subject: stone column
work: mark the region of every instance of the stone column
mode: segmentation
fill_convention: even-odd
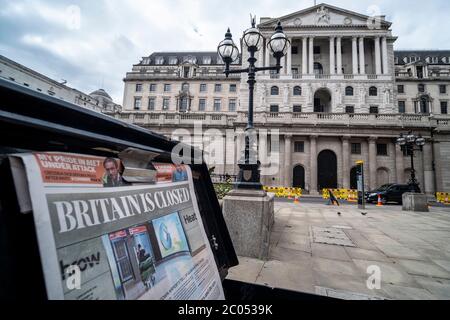
[[[334,42],[335,38],[334,37],[330,37],[330,74],[333,75],[335,74],[335,45],[334,47],[335,40]]]
[[[315,38],[311,37],[309,39],[309,69],[308,73],[310,74],[314,74],[314,39]]]
[[[388,38],[384,37],[382,39],[382,56],[383,70],[383,74],[389,74],[388,58],[387,39]]]
[[[365,73],[366,75],[365,68],[365,53],[364,38],[362,37],[360,38],[359,39],[359,56],[360,70],[360,74],[364,75]]]
[[[337,50],[337,74],[340,75],[342,74],[342,39],[343,38],[339,37],[337,39],[337,46],[336,44]]]
[[[424,177],[424,190],[421,190],[424,192],[429,195],[436,193],[435,186],[433,167],[433,157],[432,144],[428,140],[423,149],[423,155]]]
[[[283,75],[286,75],[287,74],[286,65],[286,57],[284,57],[286,56],[282,57],[280,63],[282,67],[281,72],[279,72]]]
[[[350,150],[349,143],[350,137],[343,137],[342,140],[342,162],[343,188],[346,189],[350,189],[350,160],[351,162],[350,155]]]
[[[303,37],[302,40],[302,74],[308,74],[308,65],[307,44],[308,39],[307,37]]]
[[[318,194],[318,185],[317,158],[317,140],[318,136],[311,135],[310,140],[310,194],[315,195],[313,194]]]
[[[236,136],[236,155],[237,162],[238,164],[243,154],[243,150],[245,145],[245,140],[244,142],[245,136],[245,134],[241,132],[237,131]]]
[[[287,187],[291,187],[292,185],[292,180],[291,176],[292,168],[292,135],[286,133],[285,138],[285,167],[284,165],[285,175],[284,174],[285,179],[284,186]]]
[[[260,49],[258,53],[258,65],[259,67],[263,67],[264,65],[264,53],[265,47],[264,38],[262,41],[262,44]]]
[[[359,73],[358,66],[358,54],[357,41],[357,37],[353,37],[352,40],[352,56],[353,74],[355,75]]]
[[[292,73],[292,48],[291,46],[288,50],[287,57],[287,67],[286,74],[291,75]],[[292,46],[293,39],[291,37],[289,40]]]
[[[405,183],[404,170],[404,156],[403,151],[402,151],[400,146],[399,145],[395,145],[395,159],[397,175],[397,183],[401,184]]]
[[[396,155],[396,143],[391,142],[388,144],[389,150],[389,158],[394,160],[394,170],[392,174],[390,174],[389,179],[389,183],[397,183],[397,174]]]
[[[447,158],[445,156],[443,159],[441,152],[441,147],[440,143],[435,141],[433,144],[433,148],[434,152],[433,152],[435,168],[435,173],[434,178],[436,182],[436,191],[439,192],[443,192],[446,188],[444,187],[442,174],[443,168],[442,162],[444,161],[445,162]]]
[[[263,185],[267,185],[268,178],[267,174],[268,158],[268,154],[267,141],[268,137],[267,130],[261,131],[263,130],[259,131],[258,148],[259,161],[261,162],[261,182]]]
[[[267,48],[265,48],[265,65],[266,67],[270,67],[270,50]],[[270,74],[270,71],[266,70],[265,73],[266,74]]]
[[[381,52],[380,43],[380,39],[379,37],[375,37],[374,41],[375,43],[375,64],[376,74],[378,75],[382,74],[381,67]]]
[[[376,146],[377,138],[375,137],[370,137],[369,140],[369,171],[370,189],[373,190],[377,188],[377,144]]]

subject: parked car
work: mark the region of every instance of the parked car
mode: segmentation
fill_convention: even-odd
[[[420,190],[410,185],[396,184],[386,184],[377,189],[373,191],[366,192],[365,197],[366,195],[366,203],[378,203],[378,195],[380,195],[382,203],[385,204],[389,202],[394,202],[402,205],[402,197],[404,193],[415,191],[413,192],[420,192]]]

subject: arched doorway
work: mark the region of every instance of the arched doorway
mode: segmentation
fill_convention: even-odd
[[[358,169],[357,167],[353,167],[351,170],[350,175],[350,189],[355,190],[357,190],[358,186],[357,179],[357,173]]]
[[[293,187],[296,188],[302,188],[304,191],[305,187],[305,170],[303,166],[299,165],[294,168],[293,177]]]
[[[324,150],[319,154],[318,159],[318,190],[327,189],[333,189],[337,188],[337,158],[336,154],[332,151],[328,150]]]
[[[318,90],[317,90],[314,96],[314,112],[321,113],[330,113],[331,111],[331,103],[332,97],[331,99],[331,94],[328,89],[323,88]]]

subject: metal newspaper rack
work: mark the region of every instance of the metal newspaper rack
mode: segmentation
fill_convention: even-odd
[[[8,160],[6,155],[14,153],[41,152],[63,152],[105,157],[112,157],[129,148],[160,154],[154,160],[165,163],[171,163],[171,150],[179,143],[134,125],[126,124],[103,114],[82,108],[26,88],[0,78],[0,175],[1,179],[0,188],[0,299],[47,300],[47,296],[37,238],[32,214],[28,215],[20,215],[17,198]],[[206,164],[202,162],[190,166],[194,177],[195,190],[198,195],[198,205],[207,236],[210,241],[216,263],[222,280],[226,298],[230,300],[275,299],[318,299],[315,296],[227,280],[228,269],[239,263],[218,202]],[[192,152],[192,157],[198,156],[198,152]]]

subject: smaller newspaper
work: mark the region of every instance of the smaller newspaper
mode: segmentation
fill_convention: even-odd
[[[206,235],[199,211],[190,167],[181,165],[150,163],[156,172],[153,184],[130,185],[122,176],[124,168],[119,159],[64,153],[36,153],[11,155],[12,162],[22,162],[25,173],[12,175],[27,178],[19,184],[28,186],[48,296],[53,300],[224,300],[224,294],[221,281],[210,245]]]

